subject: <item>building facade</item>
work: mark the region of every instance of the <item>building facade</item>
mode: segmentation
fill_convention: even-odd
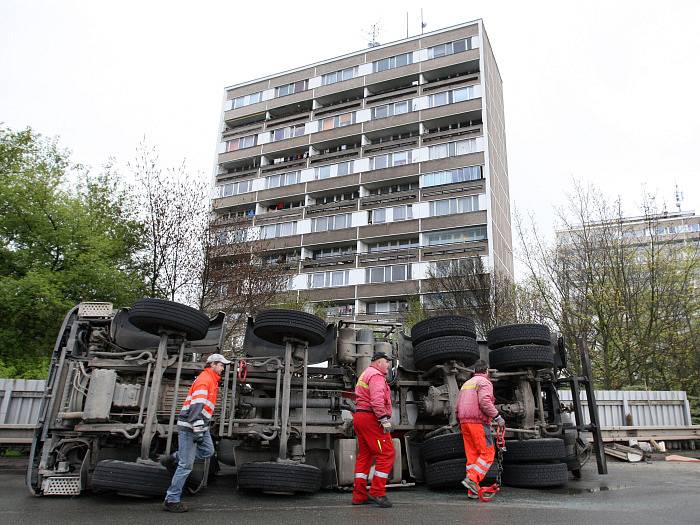
[[[487,267],[512,278],[513,266],[502,81],[481,20],[477,20],[225,88],[212,210],[217,218],[219,244],[241,242],[240,223],[246,224],[247,241],[263,240],[264,253],[258,254],[265,264],[284,264],[290,268],[289,288],[311,302],[326,305],[329,314],[365,318],[390,316],[404,310],[410,297],[426,298],[428,267],[437,261],[482,256]]]

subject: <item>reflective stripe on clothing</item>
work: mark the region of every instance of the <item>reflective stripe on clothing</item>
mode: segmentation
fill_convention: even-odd
[[[356,412],[353,417],[353,426],[357,437],[358,451],[355,466],[355,480],[353,492],[353,502],[365,502],[368,496],[367,483],[368,475],[373,464],[376,459],[375,472],[369,492],[373,497],[384,496],[386,492],[387,472],[391,472],[394,462],[395,453],[391,435],[385,432],[373,414],[364,412]]]
[[[358,380],[355,387],[356,403],[356,409],[359,411],[372,411],[377,419],[387,417],[391,417],[392,412],[391,395],[389,387],[386,381],[386,373],[372,365],[363,371]]]
[[[368,479],[368,474],[360,473],[355,473],[355,478]]]
[[[205,368],[195,379],[182,406],[181,410],[178,416],[178,425],[185,428],[191,428],[194,426],[207,426],[212,418],[215,409],[219,387],[218,386],[220,377],[212,368]],[[180,422],[188,423],[182,426]]]
[[[489,443],[486,436],[485,425],[478,423],[462,423],[460,427],[462,434],[467,461],[466,462],[466,472],[469,479],[478,484],[482,481],[487,474],[492,464],[495,457],[495,449],[493,442]]]
[[[375,470],[374,476],[380,476],[378,477],[388,479],[389,475],[389,473],[382,472]]]

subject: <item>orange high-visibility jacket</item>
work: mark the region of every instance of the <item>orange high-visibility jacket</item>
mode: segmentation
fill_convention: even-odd
[[[195,379],[189,391],[178,418],[177,424],[183,429],[191,431],[195,427],[206,429],[209,425],[215,408],[218,393],[220,376],[210,368],[205,368]]]

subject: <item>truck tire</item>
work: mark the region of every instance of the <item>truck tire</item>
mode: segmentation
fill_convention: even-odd
[[[284,338],[291,337],[308,342],[309,346],[315,346],[324,342],[326,333],[326,323],[317,316],[301,311],[277,309],[263,311],[256,316],[253,331],[255,335],[266,341],[276,344],[284,345]]]
[[[138,328],[149,333],[158,334],[161,328],[185,333],[187,339],[193,341],[205,338],[210,325],[208,316],[194,308],[175,302],[152,298],[146,298],[136,302],[129,311],[129,321]]]
[[[466,459],[463,439],[461,433],[453,433],[434,437],[425,441],[422,445],[422,454],[423,460],[427,463],[432,463],[444,460],[460,458],[464,460]]]
[[[466,458],[456,458],[454,459],[444,460],[426,465],[425,472],[425,480],[428,487],[432,489],[437,488],[461,486],[461,482],[466,476]],[[496,482],[498,470],[497,462],[495,460],[481,484],[482,486],[492,484]]]
[[[317,492],[321,486],[321,470],[311,465],[290,463],[264,462],[253,462],[243,464],[238,470],[238,489],[275,493],[292,493],[296,492],[313,493]]]
[[[414,347],[414,362],[417,369],[426,370],[434,365],[449,360],[457,360],[463,362],[467,367],[479,359],[479,352],[477,343],[474,338],[463,336],[442,336],[425,341],[419,344]]]
[[[98,462],[91,477],[90,488],[97,492],[115,492],[129,495],[159,497],[164,496],[171,482],[172,477],[166,468],[159,465],[153,465],[115,460],[103,460]]]
[[[489,367],[504,371],[529,367],[541,369],[542,368],[551,368],[554,363],[554,355],[551,346],[529,345],[521,345],[517,346],[512,346],[491,350],[489,354]]]
[[[552,342],[550,332],[547,326],[539,324],[516,324],[500,326],[495,328],[490,331],[487,336],[487,345],[491,350],[513,345],[528,345],[530,344],[550,346]]]
[[[506,450],[503,457],[505,463],[539,463],[547,461],[559,461],[566,456],[566,448],[563,440],[558,438],[544,438],[540,439],[520,440],[510,440],[506,442]]]
[[[503,484],[509,486],[527,488],[542,488],[559,486],[567,484],[568,478],[568,472],[566,464],[562,463],[533,463],[529,464],[509,464],[504,467],[502,478]]]
[[[472,338],[476,338],[474,321],[470,318],[462,316],[440,316],[426,319],[415,324],[410,330],[412,342],[414,346],[424,341],[438,337],[447,336],[463,336]]]

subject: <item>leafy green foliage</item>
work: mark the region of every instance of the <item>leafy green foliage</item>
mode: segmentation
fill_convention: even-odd
[[[89,300],[111,301],[116,305],[128,304],[145,293],[142,267],[138,255],[141,247],[142,225],[135,217],[135,208],[129,194],[110,171],[94,176],[71,164],[69,153],[59,148],[55,141],[47,140],[29,129],[17,132],[0,128],[0,319],[0,369],[6,377],[41,377],[63,317],[70,308],[79,302]]]

